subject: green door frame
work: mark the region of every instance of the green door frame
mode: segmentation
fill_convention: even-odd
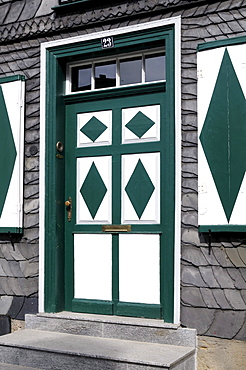
[[[166,199],[167,209],[164,213],[164,221],[167,232],[165,248],[164,265],[169,270],[165,274],[165,288],[162,294],[164,298],[164,321],[173,322],[174,308],[174,242],[175,220],[175,86],[174,82],[175,70],[174,50],[175,26],[171,24],[166,26],[156,27],[127,33],[123,32],[114,35],[114,48],[102,50],[100,38],[95,38],[81,42],[69,43],[43,48],[43,59],[46,65],[46,87],[44,91],[46,104],[44,121],[47,122],[45,130],[45,181],[44,185],[45,193],[43,216],[44,230],[43,242],[44,246],[44,312],[57,312],[64,309],[64,202],[64,157],[55,149],[58,141],[64,142],[65,105],[63,96],[66,76],[66,64],[72,60],[92,57],[103,57],[123,52],[127,52],[160,46],[165,40],[165,45],[167,58],[166,67],[167,114],[170,118],[169,133],[172,140],[165,143],[169,148],[168,154],[170,167],[166,171],[171,175],[165,180],[167,188],[172,190],[168,192]],[[71,99],[76,100],[76,93]]]

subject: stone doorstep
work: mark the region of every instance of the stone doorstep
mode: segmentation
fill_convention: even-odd
[[[16,354],[14,349],[18,349],[39,352],[39,358],[47,357],[47,354],[73,356],[81,358],[90,358],[96,360],[109,360],[124,363],[150,366],[154,366],[162,368],[170,368],[177,364],[181,363],[195,355],[195,349],[191,347],[177,346],[122,340],[103,338],[99,338],[69,334],[36,330],[25,329],[0,337],[0,361],[5,361],[2,357],[6,356],[6,350],[9,351],[7,358],[8,363],[11,363],[11,354],[14,353],[13,355],[16,361]]]
[[[38,313],[35,317],[42,317],[51,318],[64,319],[84,321],[110,323],[126,325],[133,325],[146,327],[150,327],[163,328],[177,330],[180,326],[176,324],[169,323],[165,323],[163,320],[132,317],[104,315],[94,314],[79,313],[64,311],[56,313]],[[27,318],[30,315],[26,315]]]
[[[0,370],[41,370],[41,369],[29,367],[18,365],[0,363]]]
[[[67,333],[79,335],[119,339],[164,344],[193,347],[197,347],[196,330],[193,329],[182,328],[178,325],[166,323],[161,320],[113,316],[75,313],[69,312],[61,312],[59,313],[46,313],[34,315],[26,315],[26,328],[29,329]]]

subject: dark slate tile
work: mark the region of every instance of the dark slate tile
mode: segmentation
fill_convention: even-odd
[[[11,5],[11,8],[10,8],[7,16],[4,22],[6,24],[16,22],[18,18],[19,18],[22,11],[25,5],[25,1],[21,0],[10,3],[12,4]]]
[[[238,253],[241,259],[244,263],[246,266],[246,247],[244,246],[239,246],[238,249]]]
[[[1,267],[4,272],[5,276],[9,277],[13,277],[14,275],[10,268],[10,262],[4,259],[1,259],[0,261]]]
[[[192,191],[196,192],[198,191],[198,187],[197,182],[195,179],[189,178],[191,179],[183,179],[182,184],[182,188],[187,190],[188,192]]]
[[[182,213],[182,222],[185,226],[189,226],[196,227],[198,226],[198,217],[197,212],[193,211],[194,212],[187,211]]]
[[[227,11],[228,12],[220,12],[220,16],[223,21],[226,22],[230,21],[232,20],[232,16],[231,12]],[[241,16],[241,17],[243,16],[239,13]]]
[[[220,308],[225,309],[230,309],[232,308],[225,296],[224,290],[220,289],[213,289],[212,292],[216,301],[220,307]]]
[[[214,252],[215,257],[219,263],[222,267],[234,267],[234,266],[227,255],[225,251],[225,248],[221,247],[222,248],[214,248],[213,252]]]
[[[8,278],[8,282],[9,286],[13,292],[13,295],[19,296],[23,296],[25,294],[23,289],[22,288],[19,283],[20,280],[24,278]]]
[[[239,25],[241,26],[244,31],[246,28],[246,19],[241,19],[243,20],[238,20]]]
[[[212,24],[211,24],[206,27],[206,28],[209,34],[212,36],[218,37],[218,36],[222,35],[222,33],[218,25]]]
[[[35,15],[36,14],[39,7],[42,1],[43,0],[26,0],[25,6],[20,17],[19,16],[19,21],[22,21],[32,19]]]
[[[19,248],[20,243],[15,243],[15,248],[12,247],[12,250],[10,250],[11,256],[12,256],[14,260],[19,262],[20,261],[25,260],[25,257],[20,253]]]
[[[245,316],[244,323],[242,327],[239,331],[234,338],[235,340],[239,340],[246,341],[246,313]]]
[[[29,279],[23,278],[18,278],[18,282],[23,293],[22,295],[28,297],[32,295],[37,294],[38,288],[38,279],[37,277],[33,277]]]
[[[239,7],[239,8],[244,5],[244,0],[233,0],[231,3],[231,8],[235,8]]]
[[[228,273],[227,273],[226,269],[221,268],[223,267],[218,267],[214,266],[212,267],[214,274],[214,275],[219,284],[222,289],[227,288],[234,288],[233,280],[232,279]]]
[[[185,248],[194,246],[196,248],[200,243],[197,230],[193,228],[183,228],[182,231],[182,237],[183,249],[185,252]],[[201,258],[199,251],[198,253],[195,253],[192,259],[194,262],[198,260],[198,259],[202,260],[202,256]],[[187,253],[185,257],[186,259],[187,257]]]
[[[0,315],[0,336],[2,335],[9,334],[11,331],[11,324],[10,317],[9,317],[5,315]]]
[[[39,266],[38,261],[33,261],[28,260],[30,261],[24,261],[20,262],[21,270],[22,270],[25,277],[28,278],[37,277],[38,275],[39,270]]]
[[[0,277],[0,285],[2,289],[3,290],[5,295],[9,296],[13,296],[14,294],[14,293],[9,284],[9,278],[5,277]]]
[[[209,4],[207,8],[207,13],[211,13],[216,12],[217,8],[218,8],[219,4],[218,2],[210,4]]]
[[[39,210],[39,199],[29,199],[31,200],[26,200],[24,203],[24,210],[25,214],[33,213],[37,213]]]
[[[6,4],[1,4],[0,9],[0,24],[1,26],[4,22],[4,20],[6,17],[10,8],[10,3]]]
[[[221,1],[220,4],[217,9],[217,12],[221,12],[221,11],[230,9],[231,5],[232,4],[234,0],[232,1],[233,0],[228,0],[226,1]]]
[[[212,290],[209,288],[200,288],[200,291],[203,299],[205,303],[208,308],[212,308],[216,309],[220,307],[219,306],[213,295]]]
[[[34,243],[27,244],[23,243],[19,243],[17,247],[22,255],[28,260],[32,259],[38,256],[39,254],[39,249],[38,244]]]
[[[194,307],[206,307],[206,305],[203,299],[199,288],[195,287],[185,287],[183,286],[181,290],[181,301],[186,305],[188,305]]]
[[[181,324],[189,328],[193,328],[197,329],[197,335],[201,335],[207,332],[212,323],[214,319],[215,310],[213,309],[204,308],[200,308],[181,306]]]
[[[39,229],[37,228],[33,228],[31,229],[26,229],[24,232],[23,240],[30,241],[32,243],[34,243],[38,241],[39,235]]]
[[[39,214],[28,214],[27,216],[26,214],[25,221],[25,227],[30,228],[28,227],[33,227],[38,226],[39,222]]]
[[[227,22],[228,27],[230,27],[234,33],[237,32],[242,32],[244,31],[240,24],[236,21],[229,21],[231,22]]]
[[[10,243],[6,243],[8,244],[1,244],[1,251],[4,258],[8,261],[14,260],[13,259],[11,252],[12,247],[13,248]]]
[[[221,23],[222,21],[220,14],[221,13],[217,13],[213,14],[208,14],[208,18],[210,19],[210,23],[217,24]]]
[[[21,269],[20,270],[20,266],[19,262],[15,261],[11,261],[10,263],[9,261],[9,266],[11,271],[12,271],[14,277],[24,277],[24,275]]]
[[[233,309],[238,310],[246,310],[246,305],[242,298],[242,297],[239,290],[233,289],[225,289],[224,292],[226,297],[228,301],[231,305]]]
[[[193,7],[191,8],[185,9],[182,14],[182,17],[185,18],[192,19],[193,15],[196,13],[197,9],[197,7]]]
[[[41,17],[48,14],[50,14],[54,11],[52,9],[50,9],[58,4],[58,1],[56,0],[42,0],[38,9],[37,14],[36,12],[36,17]]]
[[[186,285],[194,286],[199,287],[205,287],[207,286],[203,279],[202,278],[199,269],[193,266],[183,266],[181,270],[181,281]]]
[[[24,297],[18,297],[14,296],[13,299],[12,303],[8,311],[8,315],[12,318],[16,318],[18,314],[23,306],[24,302]]]
[[[228,258],[235,267],[246,267],[246,266],[242,259],[241,259],[239,254],[237,248],[226,248],[225,251]]]
[[[185,208],[183,209],[192,210],[197,210],[197,206],[198,198],[197,194],[193,192],[194,193],[188,193],[183,195],[182,198],[182,206]]]
[[[2,276],[6,276],[6,274],[1,265],[1,257],[0,260],[0,278]]]
[[[194,12],[194,17],[196,17],[200,15],[202,15],[206,13],[206,10],[208,6],[208,4],[205,5],[197,7],[197,9],[195,13]]]
[[[25,314],[29,313],[30,314],[36,314],[38,311],[38,299],[36,298],[31,298],[25,297],[23,305],[21,310],[16,317],[16,319],[20,320],[24,320],[25,316]]]
[[[219,27],[223,34],[227,35],[233,33],[233,30],[225,23],[221,23],[220,25],[219,23]]]
[[[187,245],[182,247],[182,260],[184,260],[191,263],[193,265],[198,267],[199,266],[204,266],[208,265],[208,264],[199,247],[196,247],[191,245]]]
[[[209,329],[206,333],[206,335],[223,338],[231,339],[235,337],[235,336],[243,326],[244,325],[245,313],[244,311],[236,311],[238,312],[233,311],[225,310],[227,311],[220,310],[216,310],[215,313],[215,317],[210,328]]]
[[[203,279],[206,283],[208,287],[213,288],[218,288],[220,287],[214,275],[213,270],[211,267],[212,266],[200,266],[199,268],[201,275]]]
[[[241,271],[240,273],[239,269],[232,268],[228,268],[227,271],[229,275],[230,275],[234,282],[234,285],[236,289],[246,289],[246,286],[245,281],[242,276]]]

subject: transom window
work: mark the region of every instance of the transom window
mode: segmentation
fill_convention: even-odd
[[[79,92],[102,89],[116,87],[154,82],[165,81],[166,77],[166,71],[165,64],[166,64],[164,48],[150,52],[144,52],[132,55],[126,55],[109,59],[92,60],[84,63],[71,64],[68,66],[67,93]]]

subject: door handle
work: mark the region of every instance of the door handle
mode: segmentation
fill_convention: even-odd
[[[67,210],[67,218],[68,222],[70,222],[72,217],[72,198],[70,197],[69,196],[67,201],[65,201],[65,205]]]

